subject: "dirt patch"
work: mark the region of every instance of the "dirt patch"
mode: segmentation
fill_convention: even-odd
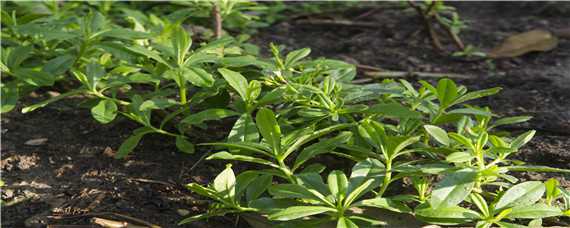
[[[206,205],[183,188],[183,184],[191,182],[206,183],[223,168],[223,162],[204,162],[194,170],[189,169],[204,151],[192,155],[178,154],[172,138],[155,135],[146,136],[127,160],[114,160],[111,155],[138,125],[123,119],[107,125],[101,125],[92,119],[88,110],[76,109],[74,100],[65,100],[56,104],[25,115],[14,112],[2,116],[2,178],[9,186],[1,191],[5,205],[2,209],[2,227],[24,227],[31,224],[40,227],[44,224],[86,224],[88,220],[82,217],[66,220],[47,220],[46,215],[114,212],[130,216],[167,227],[173,227],[187,214],[194,214],[205,209]],[[378,28],[366,28],[350,26],[308,25],[292,20],[280,23],[261,32],[253,41],[264,48],[271,42],[287,45],[289,49],[312,47],[312,56],[326,56],[390,70],[470,74],[473,78],[458,81],[472,90],[500,86],[505,88],[499,95],[479,101],[478,105],[489,105],[498,115],[531,115],[535,117],[530,123],[514,126],[509,129],[518,133],[536,128],[539,132],[535,139],[521,151],[519,158],[530,163],[570,169],[570,42],[563,39],[555,50],[544,53],[534,53],[518,58],[494,61],[462,61],[437,52],[430,44],[425,33],[419,31],[423,28],[414,12],[395,9],[369,9],[350,10],[344,13],[311,16],[307,18],[343,19],[377,23]],[[469,23],[469,28],[461,34],[466,42],[489,50],[510,34],[537,28],[557,28],[570,25],[567,15],[528,11],[527,5],[506,3],[470,3],[456,3],[460,13]],[[190,225],[187,227],[227,227],[235,224],[235,217],[224,217]],[[524,178],[541,179],[553,176],[567,184],[570,177],[557,174],[538,176],[529,172]],[[41,138],[49,139],[41,145],[26,145],[27,141]],[[33,99],[23,102],[30,105]],[[566,6],[570,3],[556,3]],[[241,221],[238,226],[245,226]]]

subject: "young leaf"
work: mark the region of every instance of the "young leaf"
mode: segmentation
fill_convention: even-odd
[[[302,49],[296,50],[291,52],[287,54],[285,61],[285,64],[284,64],[286,68],[294,67],[296,63],[297,63],[302,59],[309,55],[311,51],[309,48],[304,48]]]
[[[266,108],[261,108],[258,112],[256,116],[256,121],[257,127],[259,131],[265,140],[270,144],[273,149],[274,154],[280,153],[281,149],[281,131],[274,114],[271,110]]]
[[[224,109],[208,109],[195,114],[192,114],[184,118],[181,122],[190,125],[196,125],[201,123],[205,121],[216,120],[218,120],[239,114],[235,112],[230,110]]]
[[[432,195],[429,201],[431,207],[435,209],[453,207],[460,203],[471,193],[477,173],[470,169],[466,168],[448,174],[437,184],[432,192]]]
[[[446,146],[448,146],[450,141],[446,131],[439,127],[432,125],[424,125],[425,130],[437,141],[442,144]]]
[[[191,154],[195,152],[195,150],[194,145],[183,137],[181,136],[177,136],[176,139],[176,147],[181,151],[185,153]]]
[[[329,189],[332,194],[338,201],[342,201],[345,196],[347,192],[348,182],[346,175],[341,171],[337,170],[331,172],[328,176],[328,181],[327,179]]]
[[[313,215],[320,214],[327,212],[335,212],[335,209],[327,207],[321,206],[292,206],[273,214],[269,215],[269,219],[272,220],[283,221],[287,221],[302,218]]]
[[[98,104],[91,108],[91,113],[94,118],[99,122],[105,124],[106,124],[114,120],[117,114],[118,110],[118,108],[115,102],[107,99],[102,99]]]
[[[511,148],[520,148],[530,141],[534,136],[536,132],[535,130],[530,130],[532,131],[528,131],[516,137],[511,143]]]
[[[218,71],[224,78],[233,89],[237,91],[240,96],[244,101],[248,101],[247,94],[248,83],[245,77],[238,72],[234,71],[224,68],[219,68]]]
[[[190,48],[192,41],[189,35],[183,27],[179,25],[173,30],[172,35],[173,37],[172,42],[172,46],[174,49],[178,66],[180,66],[184,65],[184,63],[185,57]]]
[[[442,108],[446,108],[452,105],[452,104],[455,100],[457,98],[458,92],[456,84],[451,80],[446,78],[447,79],[442,79],[438,82],[437,89],[437,93],[440,104]]]
[[[495,205],[495,210],[500,210],[508,207],[521,206],[527,206],[532,204],[539,200],[545,192],[545,188],[544,184],[538,181],[528,181],[515,185],[507,190],[501,197]]]
[[[515,116],[513,117],[507,117],[496,120],[491,126],[491,128],[494,128],[499,126],[506,125],[521,123],[526,122],[531,119],[532,119],[532,116]]]
[[[487,203],[483,197],[479,194],[474,192],[470,194],[470,196],[471,202],[476,205],[479,210],[480,211],[481,211],[484,216],[487,217],[491,215],[491,212]]]

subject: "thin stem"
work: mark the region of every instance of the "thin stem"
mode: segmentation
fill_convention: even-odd
[[[214,31],[216,39],[217,39],[221,38],[222,34],[222,18],[220,12],[220,8],[218,4],[216,3],[215,2],[212,10],[212,14],[214,21]]]
[[[387,189],[387,188],[391,181],[392,172],[391,167],[392,167],[392,163],[391,159],[387,159],[386,164],[386,169],[385,176],[383,182],[383,184],[380,190],[377,195],[378,196],[382,196],[385,192]]]

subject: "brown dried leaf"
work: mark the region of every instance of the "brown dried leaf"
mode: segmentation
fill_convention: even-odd
[[[492,58],[507,58],[520,56],[530,52],[537,51],[545,52],[554,49],[558,44],[558,38],[548,31],[536,29],[526,32],[514,35],[508,38],[500,45],[489,52],[488,56]]]

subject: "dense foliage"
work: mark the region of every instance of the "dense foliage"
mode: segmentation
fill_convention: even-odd
[[[363,85],[351,83],[356,76],[355,66],[341,61],[321,58],[309,59],[310,48],[286,52],[281,46],[269,45],[271,57],[261,57],[257,47],[247,42],[248,36],[214,38],[207,32],[194,33],[184,22],[209,17],[195,12],[210,12],[213,2],[179,2],[143,13],[146,4],[101,2],[95,3],[47,3],[43,4],[11,3],[2,9],[2,113],[12,110],[20,97],[38,88],[53,86],[65,89],[60,95],[23,108],[22,113],[30,112],[67,97],[80,97],[83,101],[81,106],[89,108],[95,120],[107,125],[121,115],[141,125],[119,148],[116,158],[125,158],[146,134],[167,134],[181,152],[195,153],[195,143],[218,149],[207,158],[252,163],[236,176],[230,164],[207,187],[192,183],[187,188],[214,201],[207,213],[184,219],[183,223],[214,216],[236,213],[258,213],[279,225],[300,224],[314,226],[330,223],[339,227],[354,227],[385,224],[368,212],[377,209],[414,215],[418,219],[432,224],[516,227],[520,224],[540,224],[542,218],[570,215],[570,191],[558,186],[556,180],[523,182],[510,174],[522,171],[569,172],[561,169],[526,165],[511,158],[534,136],[535,131],[514,135],[499,130],[499,126],[526,122],[530,116],[499,117],[488,108],[469,105],[470,101],[498,93],[500,88],[470,91],[448,79],[443,79],[434,84],[423,80],[416,84],[401,79]],[[226,20],[225,29],[250,27],[258,22],[243,10],[271,10],[251,2],[217,1]],[[236,120],[223,142],[192,142],[189,136],[197,129],[208,129],[209,121],[227,119]],[[323,162],[332,156],[346,160],[333,166]],[[179,9],[165,16],[173,8]]]

